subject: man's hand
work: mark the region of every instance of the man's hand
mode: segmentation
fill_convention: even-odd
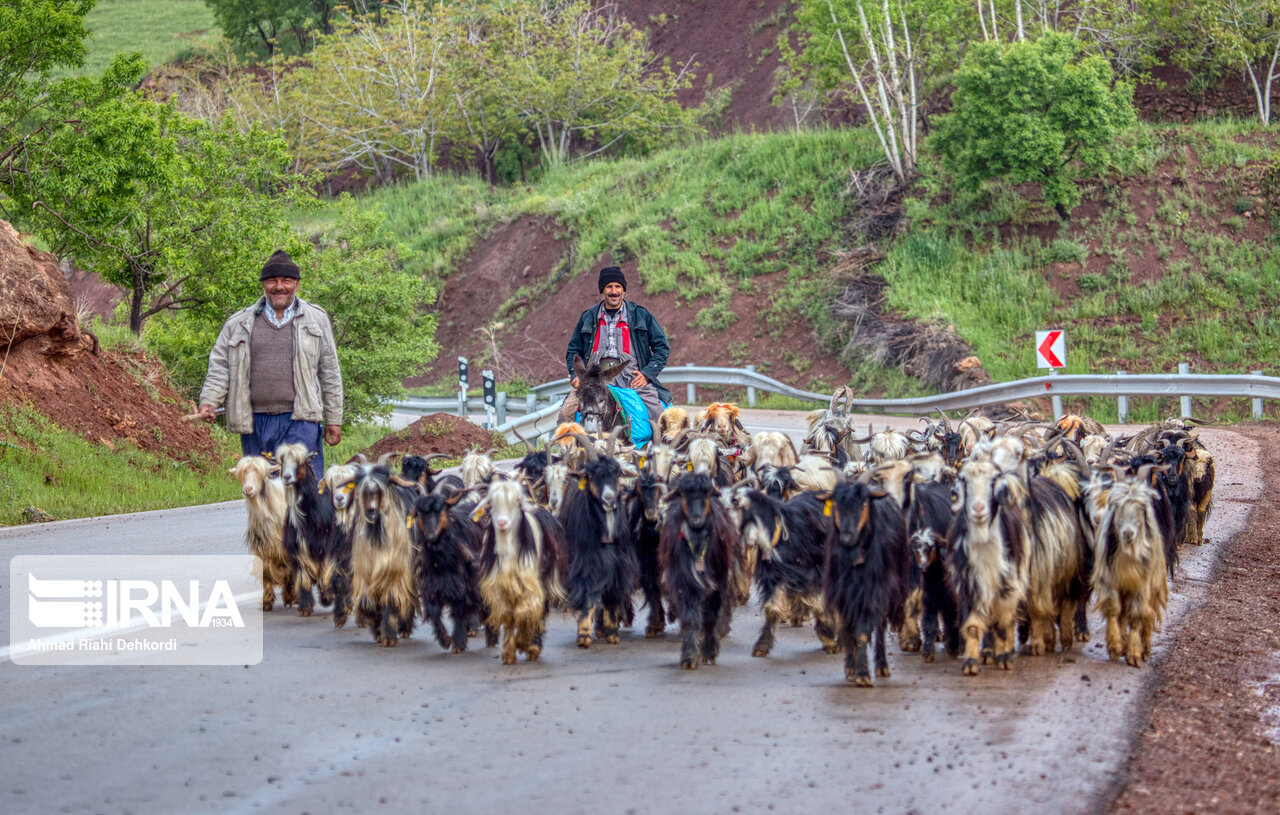
[[[647,385],[648,381],[646,377],[641,372],[637,371],[630,383],[630,387],[633,389],[638,389]]]
[[[570,383],[571,387],[575,390],[579,387],[579,378],[574,376]]]
[[[198,413],[199,417],[203,420],[211,423],[215,421],[216,415],[216,409],[213,405],[205,404],[199,405]]]
[[[324,433],[326,443],[331,446],[335,446],[340,443],[342,436],[341,425],[326,425]]]

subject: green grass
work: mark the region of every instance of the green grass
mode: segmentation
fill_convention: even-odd
[[[168,508],[232,500],[240,496],[238,485],[226,472],[240,456],[239,436],[216,430],[219,446],[215,458],[192,456],[180,461],[147,453],[127,443],[117,444],[115,450],[82,438],[71,431],[52,424],[31,409],[12,405],[0,405],[0,525],[22,524],[22,512],[26,506],[37,506],[58,520]],[[362,426],[348,429],[340,446],[325,449],[327,463],[343,461],[383,437],[387,431],[381,427]]]
[[[213,49],[223,37],[211,11],[202,0],[98,0],[97,5],[86,15],[85,25],[92,32],[86,42],[87,53],[84,66],[64,72],[65,75],[91,75],[101,73],[118,52],[140,51],[147,66],[151,69],[196,51]]]

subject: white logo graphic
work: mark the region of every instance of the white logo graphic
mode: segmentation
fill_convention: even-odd
[[[29,599],[29,619],[35,627],[46,628],[89,627],[103,625],[103,603],[99,600],[103,595],[103,582],[99,580],[63,580],[59,579],[41,580],[31,573],[28,577]]]
[[[255,664],[262,659],[261,585],[257,560],[249,555],[155,556],[17,556],[10,561],[10,647],[0,649],[0,655],[20,664],[139,665],[146,664]]]

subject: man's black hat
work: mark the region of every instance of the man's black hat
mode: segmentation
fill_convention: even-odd
[[[300,279],[300,269],[288,253],[283,250],[276,250],[267,261],[260,273],[260,281],[275,277]]]
[[[599,273],[599,278],[598,285],[600,293],[603,293],[605,287],[610,283],[617,283],[621,284],[625,292],[627,285],[626,280],[619,266],[609,266],[601,269]]]

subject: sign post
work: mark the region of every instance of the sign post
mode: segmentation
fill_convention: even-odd
[[[495,426],[496,396],[496,386],[493,370],[482,370],[483,394],[483,398],[486,414],[486,427],[491,428]]]
[[[458,356],[459,389],[459,411],[458,415],[463,418],[467,418],[467,398],[468,376],[468,361],[466,357]]]
[[[1056,374],[1058,368],[1064,368],[1066,363],[1065,342],[1065,331],[1059,330],[1036,331],[1036,346],[1037,368],[1049,368],[1051,376]],[[1054,393],[1051,397],[1052,408],[1055,421],[1063,416],[1062,397]],[[1052,389],[1051,383],[1045,382],[1046,391]]]

